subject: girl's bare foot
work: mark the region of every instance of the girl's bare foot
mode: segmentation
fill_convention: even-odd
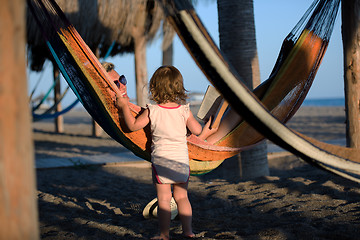
[[[194,238],[195,236],[195,234],[191,232],[192,233],[188,234],[183,233],[183,236],[187,238]]]

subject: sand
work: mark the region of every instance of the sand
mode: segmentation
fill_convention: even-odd
[[[288,154],[283,155],[269,154],[270,175],[250,180],[243,180],[229,173],[227,163],[207,175],[190,177],[189,196],[193,209],[193,226],[198,239],[360,239],[360,192],[358,184],[318,169],[304,163],[295,156]],[[157,195],[151,182],[150,166],[146,161],[137,164],[89,165],[79,165],[69,168],[37,169],[37,192],[41,238],[46,239],[148,239],[157,233],[157,219],[144,219],[142,213],[144,206]],[[123,152],[128,151],[106,135],[96,138],[91,136],[91,120],[87,113],[79,111],[72,111],[64,116],[65,124],[65,134],[54,134],[53,119],[33,123],[36,159],[57,158],[69,158],[79,156]],[[302,107],[288,125],[298,131],[314,138],[326,141],[345,139],[344,109],[340,107]],[[173,239],[182,239],[180,222],[176,218],[171,225],[171,235]]]

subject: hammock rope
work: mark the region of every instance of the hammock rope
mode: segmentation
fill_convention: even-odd
[[[60,104],[62,100],[65,96],[69,89],[69,85],[60,97],[57,102],[54,103],[53,106],[52,106],[42,113],[40,114],[35,113],[35,111],[32,112],[33,120],[34,121],[38,121],[44,119],[55,118],[60,116],[68,112],[73,108],[76,106],[79,101],[79,99],[75,99],[69,106],[60,111],[55,111],[55,108]]]
[[[36,83],[34,86],[34,87],[29,96],[29,102],[31,102],[31,100],[40,83],[43,78],[44,74],[44,71],[42,71],[41,74]],[[29,75],[29,71],[28,74],[26,75]],[[45,64],[47,63],[46,61]]]
[[[78,104],[79,100],[80,99],[77,99],[67,107],[62,110],[51,114],[46,111],[45,113],[39,114],[34,113],[32,114],[34,122],[35,121],[44,119],[55,118],[70,111],[70,110]]]
[[[50,87],[46,93],[36,106],[35,105],[32,109],[33,112],[39,109],[39,108],[47,99],[54,88],[59,81],[59,76],[58,76]]]

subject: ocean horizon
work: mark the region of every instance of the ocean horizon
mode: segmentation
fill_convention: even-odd
[[[338,107],[339,106],[345,106],[345,98],[343,97],[326,97],[322,98],[305,98],[304,103],[303,101],[302,106],[317,106],[321,107],[322,106],[330,106],[328,107],[334,106]],[[204,96],[204,93],[200,92],[193,92],[189,94],[189,99],[188,101],[194,104],[201,104],[202,101]]]
[[[324,106],[329,107],[341,107],[345,106],[345,98],[338,97],[336,98],[323,98],[309,99],[305,99],[301,106],[324,107]],[[202,101],[203,95],[201,94],[197,94],[196,97],[192,96],[189,101],[196,105],[197,104],[201,104],[201,99]],[[75,108],[75,109],[80,110],[85,110],[81,104],[78,104]],[[132,102],[135,102],[135,99],[133,99]]]
[[[341,97],[337,97],[339,98],[323,98],[309,99],[305,99],[302,105],[303,106],[345,106],[345,98]]]

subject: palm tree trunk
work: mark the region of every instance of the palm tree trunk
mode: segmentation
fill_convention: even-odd
[[[167,49],[163,50],[162,66],[163,65],[173,65],[173,44],[171,43],[168,47]]]
[[[0,48],[0,107],[1,111],[0,116],[0,227],[0,239],[10,239],[14,240],[31,239],[39,239],[39,235],[35,181],[34,154],[32,139],[30,112],[27,95],[26,59],[25,50],[25,1],[21,0],[7,0],[2,2],[0,10]]]
[[[346,124],[347,147],[360,148],[360,71],[360,49],[359,45],[360,31],[360,0],[350,0],[348,1],[342,1],[342,34],[344,54],[344,73],[345,99],[346,119],[347,125]]]
[[[174,31],[168,21],[164,20],[163,23],[162,32],[163,30],[163,42],[162,47],[163,51],[162,58],[162,65],[173,65],[173,33]]]
[[[259,65],[256,42],[254,17],[253,0],[240,0],[236,1],[230,0],[218,0],[219,27],[220,39],[220,47],[229,60],[238,72],[247,86],[251,89],[260,84],[260,76]],[[267,149],[266,142],[264,142],[249,150],[243,152],[239,155],[230,160],[224,162],[228,164],[237,164],[237,167],[228,167],[227,170],[233,171],[232,176],[236,175],[246,179],[267,175],[269,174],[269,171],[267,159]]]

